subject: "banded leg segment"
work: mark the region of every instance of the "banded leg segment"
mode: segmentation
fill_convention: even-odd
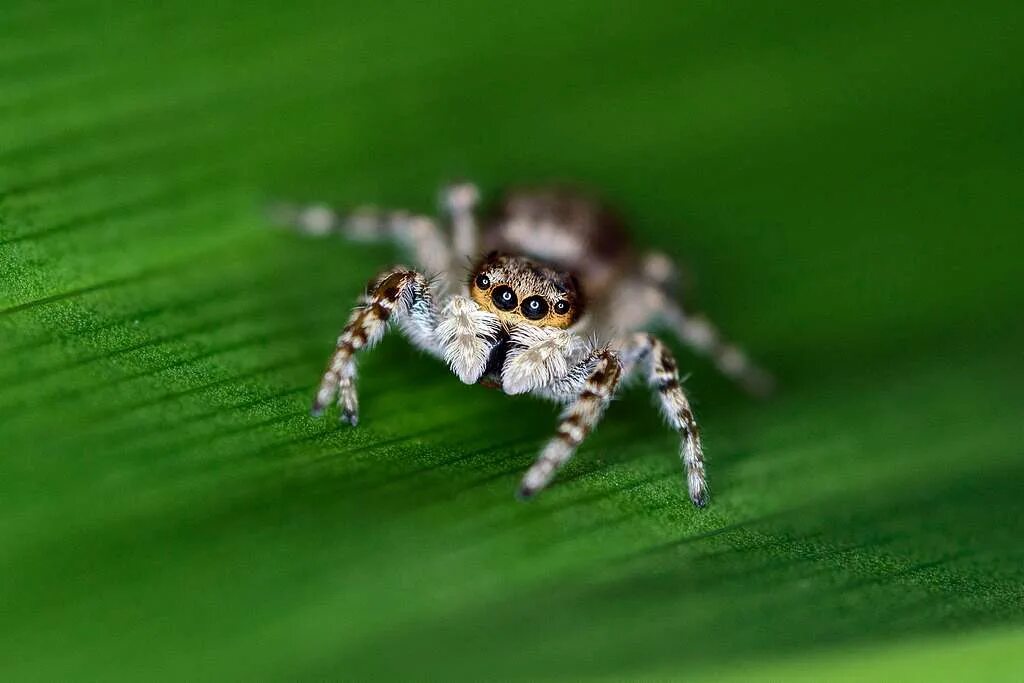
[[[390,320],[396,319],[414,344],[432,353],[439,353],[434,342],[432,332],[437,322],[437,310],[426,278],[419,273],[402,268],[396,268],[386,272],[377,279],[370,292],[361,299],[361,305],[353,311],[337,342],[337,346],[329,361],[316,394],[311,411],[314,416],[319,416],[336,395],[341,411],[340,419],[354,426],[358,421],[358,400],[355,383],[356,376],[355,355],[358,351],[372,347],[383,337]]]
[[[626,374],[639,370],[645,370],[648,385],[658,393],[661,412],[671,428],[679,432],[681,439],[681,449],[680,454],[686,477],[689,496],[696,507],[703,507],[707,504],[709,497],[700,431],[693,415],[692,409],[680,382],[677,363],[668,348],[658,339],[650,334],[639,333],[632,336],[624,346],[622,354]]]
[[[600,420],[619,385],[622,369],[619,359],[614,352],[606,349],[597,352],[590,358],[581,361],[580,366],[592,366],[575,401],[570,404],[562,414],[556,436],[547,443],[539,457],[523,478],[519,491],[520,498],[529,498],[548,485],[558,470],[569,461],[584,438],[590,433]]]

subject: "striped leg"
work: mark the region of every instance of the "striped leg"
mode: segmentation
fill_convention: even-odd
[[[414,344],[436,354],[440,353],[433,341],[433,331],[437,323],[437,312],[427,279],[419,273],[397,267],[381,274],[369,293],[361,299],[361,305],[353,311],[337,342],[337,346],[324,373],[311,410],[313,416],[320,416],[336,394],[341,411],[340,420],[356,426],[358,419],[358,401],[355,383],[356,373],[355,352],[372,347],[383,337],[390,319],[395,318]]]
[[[562,414],[557,435],[546,444],[539,457],[523,478],[518,495],[524,499],[533,496],[550,482],[559,468],[568,462],[581,442],[598,423],[618,386],[621,373],[621,364],[616,354],[609,350],[601,350],[581,362],[580,366],[592,368],[582,383],[582,388],[574,402],[570,404]],[[569,376],[574,376],[575,372],[571,370]]]
[[[709,498],[700,432],[688,400],[681,386],[677,364],[671,353],[659,339],[647,333],[639,333],[632,336],[621,351],[626,374],[639,369],[641,364],[646,364],[647,382],[651,388],[657,390],[662,413],[671,427],[681,434],[681,458],[685,471],[689,496],[694,505],[704,508]]]

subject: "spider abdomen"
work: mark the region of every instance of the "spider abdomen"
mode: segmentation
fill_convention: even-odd
[[[608,206],[577,191],[561,187],[512,189],[494,207],[484,228],[483,241],[484,250],[523,256],[556,269],[573,274],[579,281],[579,288],[588,298],[600,299],[632,262],[630,244],[623,220]]]

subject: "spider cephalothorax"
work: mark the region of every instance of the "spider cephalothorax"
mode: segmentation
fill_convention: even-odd
[[[449,237],[429,217],[366,208],[342,217],[327,207],[280,207],[278,217],[305,232],[319,236],[337,231],[352,238],[390,237],[411,249],[421,271],[395,265],[374,279],[340,335],[313,402],[315,416],[336,399],[343,420],[355,426],[358,419],[354,356],[379,341],[391,322],[396,323],[414,345],[443,360],[463,383],[493,385],[508,394],[531,393],[565,405],[557,432],[524,477],[518,493],[527,498],[545,487],[596,425],[625,378],[640,374],[657,396],[664,419],[681,436],[681,454],[689,496],[696,506],[706,505],[708,494],[700,432],[679,376],[678,365],[668,348],[656,337],[640,329],[655,323],[669,326],[686,345],[713,359],[718,368],[750,391],[764,394],[771,382],[736,346],[725,342],[706,318],[685,312],[668,290],[675,273],[667,256],[653,253],[638,255],[630,249],[619,216],[583,194],[553,187],[512,191],[498,205],[480,236],[474,210],[479,194],[474,186],[466,184],[449,188],[444,196],[452,230]],[[474,264],[467,278],[457,265],[468,260]],[[479,242],[494,250],[480,258]]]
[[[491,252],[474,268],[469,281],[470,296],[482,309],[495,314],[504,323],[510,325],[523,324],[564,329],[570,327],[582,314],[583,300],[575,277],[570,273],[543,265],[521,256],[513,256]]]

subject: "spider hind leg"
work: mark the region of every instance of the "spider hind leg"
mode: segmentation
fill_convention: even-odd
[[[775,381],[771,374],[752,361],[739,345],[727,339],[706,315],[688,312],[672,293],[680,279],[679,271],[668,257],[657,252],[650,252],[643,257],[635,275],[629,278],[620,289],[621,300],[612,303],[609,324],[612,329],[623,331],[636,330],[659,325],[666,327],[684,344],[697,354],[711,360],[719,372],[753,396],[766,397],[774,391]]]

